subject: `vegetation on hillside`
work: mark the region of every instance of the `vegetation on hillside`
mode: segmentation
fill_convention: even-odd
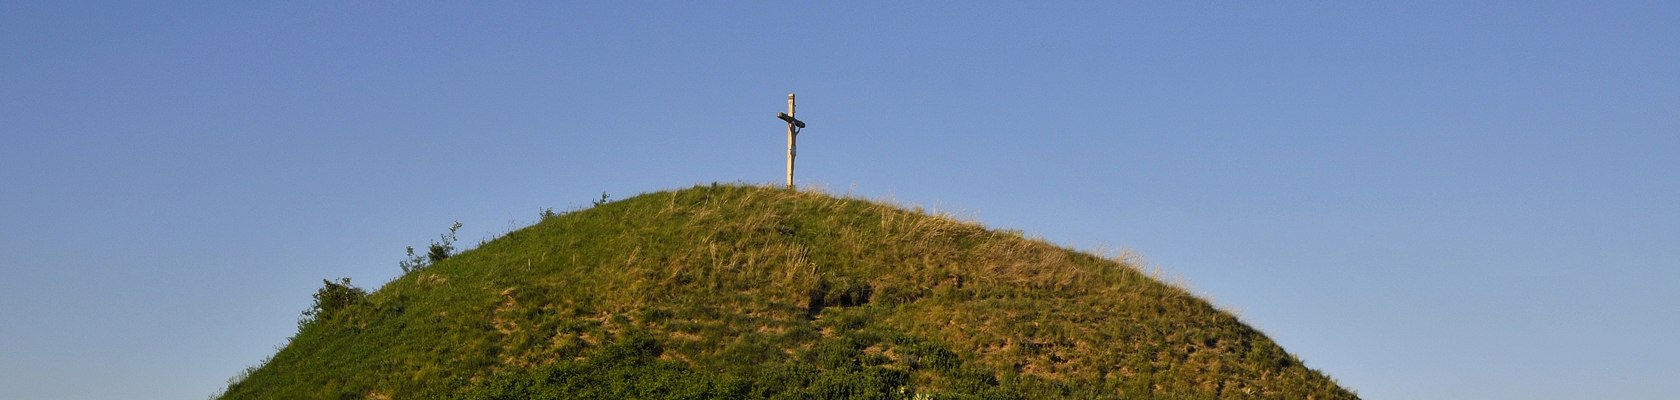
[[[754,186],[715,185],[652,193],[568,213],[545,212],[541,222],[459,254],[431,261],[376,290],[313,316],[278,354],[227,388],[223,398],[450,398],[473,399],[630,398],[1036,399],[1043,398],[1356,398],[1324,375],[1305,366],[1259,332],[1184,291],[1150,278],[1125,260],[1106,259],[947,217],[870,201]]]

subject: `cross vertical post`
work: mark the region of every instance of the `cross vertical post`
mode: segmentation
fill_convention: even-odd
[[[786,122],[788,131],[788,144],[786,178],[786,187],[790,190],[794,188],[794,171],[796,152],[796,137],[800,130],[805,127],[805,123],[799,120],[794,117],[796,111],[795,104],[795,97],[794,93],[789,93],[788,98],[788,111],[785,113],[779,113],[778,118]]]

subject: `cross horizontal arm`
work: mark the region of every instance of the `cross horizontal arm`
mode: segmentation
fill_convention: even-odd
[[[805,127],[805,123],[785,113],[778,113],[778,118],[792,124],[796,127],[801,129]]]

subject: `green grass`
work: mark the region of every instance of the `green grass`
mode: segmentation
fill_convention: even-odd
[[[717,184],[638,196],[556,216],[392,281],[360,301],[307,324],[271,359],[228,387],[223,398],[326,399],[405,398],[933,398],[978,399],[1100,398],[1175,399],[1252,398],[1327,399],[1356,398],[1322,373],[1310,369],[1259,332],[1185,291],[1159,282],[1126,262],[1068,250],[1009,232],[877,202],[763,187]]]

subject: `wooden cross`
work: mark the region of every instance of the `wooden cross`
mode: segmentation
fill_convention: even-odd
[[[805,123],[795,118],[795,95],[791,92],[788,96],[788,111],[785,113],[778,113],[778,118],[786,122],[788,131],[787,173],[786,178],[786,185],[788,189],[794,189],[794,165],[796,154],[796,137],[800,130],[806,126]]]

